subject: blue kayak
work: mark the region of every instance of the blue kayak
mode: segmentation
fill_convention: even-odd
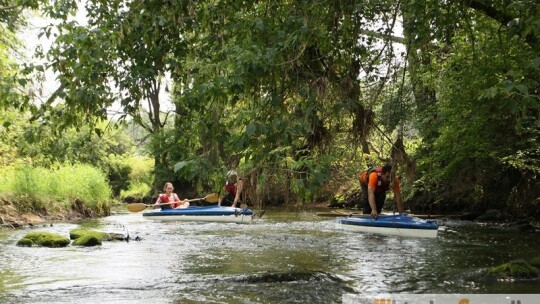
[[[379,217],[375,219],[368,215],[364,216],[356,217],[337,218],[335,221],[337,228],[345,230],[356,231],[370,233],[411,237],[421,237],[434,238],[437,236],[438,228],[438,224],[432,220],[425,220],[403,214],[398,214],[394,215],[379,215]]]
[[[230,222],[237,222],[239,223],[251,221],[253,213],[252,209],[247,209],[228,207],[224,207],[216,205],[206,206],[202,207],[196,206],[192,206],[185,208],[170,209],[154,210],[142,213],[143,217],[148,219],[171,220],[194,221],[207,221]]]

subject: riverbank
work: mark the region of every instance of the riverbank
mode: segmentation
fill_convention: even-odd
[[[103,216],[106,216],[110,214],[110,210],[106,210],[102,213],[98,213],[92,210],[79,200],[76,200],[71,203],[69,207],[61,208],[55,208],[55,210],[47,209],[45,208],[39,212],[37,211],[24,211],[14,203],[4,197],[0,197],[0,228],[16,228],[53,223],[54,222],[64,222]]]
[[[51,223],[61,221],[69,221],[86,218],[85,216],[77,212],[71,211],[56,212],[53,214],[42,214],[29,212],[21,213],[12,205],[4,205],[0,207],[0,227],[5,228],[17,228]]]

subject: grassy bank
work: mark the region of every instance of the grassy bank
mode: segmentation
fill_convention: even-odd
[[[2,202],[0,209],[0,213],[2,224],[9,224],[17,215],[28,214],[33,214],[46,217],[85,216],[99,216],[108,214],[110,210],[111,198],[111,190],[104,173],[89,165],[58,165],[51,169],[21,165],[0,168],[0,198]]]

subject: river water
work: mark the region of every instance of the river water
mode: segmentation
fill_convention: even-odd
[[[442,225],[437,239],[422,239],[369,235],[335,230],[333,218],[319,217],[313,212],[295,212],[269,211],[263,218],[251,224],[205,223],[146,220],[140,214],[122,213],[100,219],[75,223],[60,223],[25,229],[0,231],[0,303],[288,303],[340,303],[344,294],[371,295],[385,293],[459,293],[463,294],[510,293],[540,293],[540,282],[491,282],[482,277],[486,269],[516,259],[528,259],[540,255],[540,233],[518,233],[495,226],[468,222],[450,221],[438,221]],[[50,231],[68,236],[71,229],[87,227],[130,235],[131,242],[104,242],[103,246],[88,248],[76,247],[56,248],[16,247],[16,242],[30,231]]]

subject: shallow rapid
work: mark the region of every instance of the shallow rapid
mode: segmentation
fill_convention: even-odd
[[[286,212],[269,210],[263,218],[252,224],[211,223],[147,220],[138,213],[121,213],[101,219],[72,223],[60,223],[25,229],[0,231],[0,303],[279,303],[341,303],[343,294],[415,293],[538,293],[540,286],[539,282],[491,282],[482,277],[486,269],[516,259],[530,259],[540,253],[540,233],[516,233],[497,226],[455,221],[438,221],[441,225],[437,239],[417,239],[361,234],[336,230],[332,218],[318,217],[312,212]],[[69,236],[69,230],[83,227],[122,233],[131,237],[129,242],[106,242],[98,247],[35,248],[17,247],[16,242],[30,231],[49,231]]]

